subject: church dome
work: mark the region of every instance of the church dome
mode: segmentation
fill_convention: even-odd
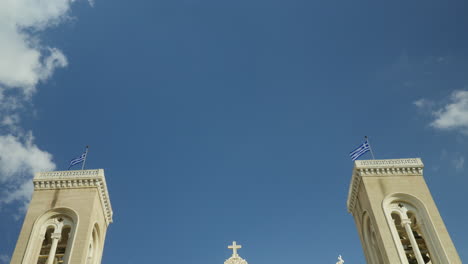
[[[248,264],[246,260],[243,259],[239,256],[232,256],[223,263],[225,264]]]

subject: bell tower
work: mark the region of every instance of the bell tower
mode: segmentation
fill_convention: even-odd
[[[56,264],[60,263],[71,264],[100,264],[108,225],[112,222],[112,211],[103,169],[93,170],[59,171],[37,173],[33,179],[34,187],[33,195],[12,257],[11,264]]]
[[[373,160],[361,160],[355,161],[347,202],[348,211],[353,215],[368,264],[394,264],[398,263],[405,264],[458,264],[462,263],[437,208],[423,177],[423,164],[420,158],[413,158],[409,159]]]

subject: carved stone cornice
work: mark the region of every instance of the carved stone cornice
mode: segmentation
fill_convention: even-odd
[[[63,178],[78,177],[82,178],[85,177],[89,177],[104,176],[103,171],[103,169],[95,169],[93,170],[74,170],[60,171],[42,172],[36,173],[34,179],[39,179],[44,178],[48,179],[52,178],[56,179]]]
[[[423,167],[423,164],[420,158],[409,158],[405,159],[396,159],[374,160],[356,160],[355,163],[355,168],[416,168]]]
[[[70,189],[85,188],[97,188],[102,206],[104,209],[105,217],[107,225],[113,222],[113,214],[103,169],[97,169],[95,170],[85,170],[63,171],[42,172],[36,173],[33,180],[34,190]]]
[[[61,233],[52,233],[51,235],[51,239],[55,239],[59,240],[61,237]]]
[[[223,263],[225,264],[248,264],[246,260],[242,259],[241,257],[237,255],[238,256],[232,256]]]
[[[402,226],[407,225],[411,225],[412,221],[409,219],[401,219],[401,224]]]
[[[349,189],[347,204],[348,212],[352,213],[354,209],[358,192],[362,177],[377,177],[400,176],[422,176],[424,165],[420,158],[411,158],[407,159],[398,159],[376,160],[356,160]]]

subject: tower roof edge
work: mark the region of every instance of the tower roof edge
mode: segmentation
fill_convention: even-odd
[[[66,189],[93,188],[97,188],[103,209],[104,209],[106,218],[107,225],[113,222],[113,212],[109,196],[108,190],[104,173],[104,169],[94,169],[90,170],[73,170],[61,171],[39,172],[35,173],[35,176],[33,180],[34,186],[34,190]]]
[[[354,209],[359,188],[362,177],[372,176],[373,177],[400,176],[422,176],[424,165],[421,158],[407,158],[405,159],[392,159],[370,160],[357,160],[355,161],[351,180],[348,193],[347,206],[349,213],[352,213]]]

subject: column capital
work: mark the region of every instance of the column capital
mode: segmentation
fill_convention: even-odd
[[[412,223],[410,219],[402,219],[401,222],[402,225],[410,225]]]
[[[52,233],[51,236],[52,239],[60,239],[61,237],[61,233]]]

